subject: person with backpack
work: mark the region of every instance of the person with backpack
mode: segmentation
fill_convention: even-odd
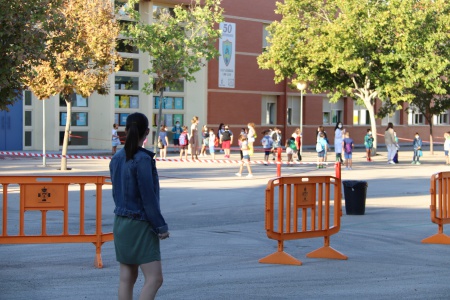
[[[264,135],[261,141],[261,143],[263,147],[265,153],[264,160],[265,161],[264,165],[268,166],[268,161],[272,147],[273,147],[273,141],[270,135],[270,130],[266,130],[261,133]]]
[[[209,147],[209,131],[206,124],[202,128],[202,145],[200,153],[200,157],[205,157],[207,156],[206,151],[207,147]]]
[[[317,141],[316,146],[316,150],[318,157],[318,162],[317,169],[324,168],[324,166],[323,164],[326,153],[329,147],[327,141],[326,141],[324,132],[319,132]]]
[[[296,153],[297,149],[295,139],[294,137],[291,137],[286,141],[285,145],[287,158],[288,167],[293,165],[293,154]]]
[[[225,125],[225,129],[223,133],[221,134],[220,139],[220,144],[222,144],[222,148],[224,152],[224,157],[226,158],[230,158],[230,148],[233,141],[233,134],[230,130],[228,125]]]
[[[273,156],[272,160],[275,160],[276,158],[278,148],[280,148],[282,139],[281,132],[277,127],[275,127],[272,132],[271,135],[273,142],[272,154]]]
[[[367,161],[371,162],[372,161],[371,156],[371,152],[373,147],[373,143],[374,139],[372,135],[371,129],[367,129],[367,133],[364,138],[364,143],[366,151],[366,155]]]
[[[349,132],[345,132],[344,137],[342,144],[342,147],[344,151],[344,155],[346,167],[346,170],[352,170],[352,152],[354,147],[354,143],[353,139],[350,138],[350,136]]]
[[[184,153],[184,159],[187,160],[188,151],[187,150],[189,138],[188,137],[188,130],[187,126],[182,126],[182,131],[179,137],[180,156],[180,161],[182,158]]]

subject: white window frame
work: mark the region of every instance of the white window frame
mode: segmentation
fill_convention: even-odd
[[[323,98],[322,103],[323,101],[322,114],[322,124],[325,125],[335,125],[338,121],[343,122],[344,101],[343,99],[339,99],[336,103],[330,103],[329,99],[327,98]],[[339,116],[340,118],[337,117]]]
[[[262,107],[261,116],[262,125],[276,125],[277,123],[277,96],[270,96],[266,95],[262,97],[262,102],[261,109]]]
[[[433,124],[436,125],[448,125],[449,123],[449,112],[447,111],[438,115],[434,115],[433,118]]]

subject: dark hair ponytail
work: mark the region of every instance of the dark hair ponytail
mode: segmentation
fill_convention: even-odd
[[[127,134],[124,148],[126,153],[126,159],[127,161],[133,158],[136,153],[141,145],[140,146],[140,141],[145,134],[148,128],[148,119],[144,114],[140,113],[134,113],[127,116],[126,126],[126,130],[125,128]]]

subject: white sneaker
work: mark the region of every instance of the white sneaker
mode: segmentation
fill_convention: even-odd
[[[245,177],[250,178],[254,177],[253,176],[252,174],[249,174]]]
[[[395,164],[395,162],[393,161],[389,161],[389,164]]]
[[[235,173],[236,176],[241,177],[242,176],[241,173]]]

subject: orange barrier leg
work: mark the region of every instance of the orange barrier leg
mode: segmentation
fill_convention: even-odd
[[[96,254],[94,262],[94,266],[99,269],[103,267],[103,265],[101,253],[101,247],[103,243],[97,244],[99,243],[93,243],[96,247]]]
[[[450,244],[450,236],[447,235],[443,233],[443,226],[442,224],[438,224],[438,233],[422,240],[421,242],[423,243],[434,244]]]
[[[278,241],[278,251],[263,258],[259,260],[260,263],[273,264],[295,265],[299,265],[298,266],[302,265],[302,262],[283,251],[284,246],[283,245],[283,241]]]
[[[324,246],[316,250],[311,252],[306,255],[309,258],[320,258],[333,259],[346,260],[349,258],[348,257],[336,250],[329,246],[329,236],[325,236],[324,239]]]

